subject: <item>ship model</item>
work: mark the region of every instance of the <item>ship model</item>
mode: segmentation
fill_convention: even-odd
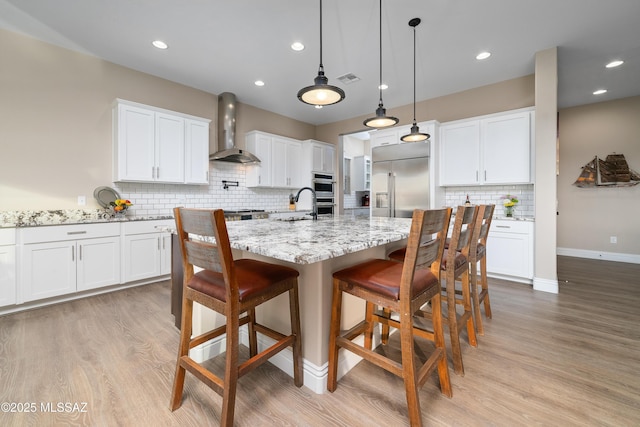
[[[612,154],[607,156],[605,160],[596,157],[584,166],[580,175],[573,185],[583,188],[604,186],[602,187],[613,186],[620,187],[633,186],[640,183],[640,174],[629,168],[628,164],[623,154]]]

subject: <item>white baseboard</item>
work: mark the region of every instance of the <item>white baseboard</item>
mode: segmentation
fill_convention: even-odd
[[[328,363],[325,363],[321,366],[316,365],[303,358],[303,374],[304,386],[308,388],[315,393],[320,394],[327,393]],[[223,336],[193,348],[190,352],[190,355],[196,362],[201,363],[206,360],[214,357],[224,352],[226,347],[226,338]],[[287,348],[270,358],[268,361],[291,377],[293,377],[293,358],[291,349]],[[362,358],[348,351],[340,350],[338,366],[338,379],[339,379],[361,361]],[[275,340],[258,333],[258,351],[262,351],[275,343]],[[246,327],[242,327],[240,333],[240,343],[244,345],[248,346],[248,333]],[[379,334],[374,334],[374,348],[379,342]],[[362,336],[354,341],[360,345],[363,345],[364,339]]]
[[[640,255],[620,253],[597,251],[557,247],[557,255],[568,256],[582,258],[595,259],[629,263],[640,264]]]
[[[550,279],[546,279],[538,278],[534,277],[533,282],[533,290],[557,294],[559,291],[559,286],[557,278],[552,280]]]

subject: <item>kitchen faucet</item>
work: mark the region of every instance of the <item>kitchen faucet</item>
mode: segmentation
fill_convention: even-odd
[[[295,202],[298,202],[300,194],[303,192],[301,191],[307,190],[311,191],[313,195],[313,210],[311,214],[310,215],[312,216],[313,220],[317,220],[318,211],[317,206],[317,201],[316,194],[315,190],[310,187],[302,187],[297,193],[295,197]]]

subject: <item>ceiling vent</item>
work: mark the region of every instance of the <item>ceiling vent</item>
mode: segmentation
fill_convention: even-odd
[[[337,80],[346,85],[359,81],[360,79],[359,77],[352,73],[348,73],[341,76],[337,77]]]

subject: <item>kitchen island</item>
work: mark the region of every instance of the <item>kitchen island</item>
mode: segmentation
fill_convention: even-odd
[[[317,393],[323,393],[326,388],[328,360],[328,343],[331,306],[332,273],[370,258],[384,258],[388,252],[404,245],[409,234],[411,218],[356,218],[349,216],[335,216],[326,219],[289,221],[272,219],[227,222],[228,233],[235,258],[251,258],[289,266],[299,271],[299,293],[304,365],[304,385]],[[287,295],[283,295],[258,307],[257,315],[262,323],[285,333],[289,331],[289,316]],[[225,323],[225,318],[196,304],[194,308],[194,335]],[[346,295],[343,301],[343,327],[348,328],[364,318],[364,302]],[[224,351],[223,342],[214,342],[192,349],[195,360],[206,360]],[[271,362],[292,376],[291,351],[280,353],[272,358]],[[358,363],[360,358],[346,351],[341,357],[339,375],[341,376]],[[261,346],[272,344],[268,337],[259,336]],[[246,330],[241,341],[247,343]]]

